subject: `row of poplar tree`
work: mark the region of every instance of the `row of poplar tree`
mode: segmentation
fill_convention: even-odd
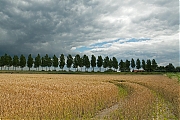
[[[23,68],[27,66],[29,69],[29,71],[32,67],[37,68],[35,69],[39,71],[39,67],[42,67],[42,71],[45,67],[46,72],[48,69],[49,71],[51,67],[54,67],[54,71],[58,67],[63,70],[65,66],[70,70],[73,66],[77,72],[79,67],[80,68],[82,72],[82,69],[84,67],[86,72],[91,67],[93,72],[95,67],[98,67],[100,72],[102,67],[106,70],[108,69],[116,71],[117,71],[119,67],[120,72],[121,71],[130,71],[130,67],[134,69],[134,68],[138,69],[142,68],[147,71],[154,71],[158,66],[154,58],[152,61],[149,58],[147,61],[138,59],[135,61],[132,57],[131,61],[127,60],[126,61],[120,60],[119,64],[118,61],[115,57],[109,58],[107,55],[103,60],[102,56],[98,56],[97,58],[93,55],[92,55],[90,60],[87,55],[83,55],[82,57],[78,54],[73,57],[73,56],[69,54],[65,61],[65,57],[62,53],[59,58],[55,55],[52,57],[48,56],[48,54],[42,57],[41,57],[39,53],[34,59],[30,53],[27,59],[26,58],[23,54],[19,58],[16,54],[12,57],[9,55],[6,54],[0,57],[0,63],[1,71],[4,66],[6,71],[6,67],[7,67],[9,71],[9,67],[13,66],[13,70],[16,70],[17,67],[20,67],[22,71],[23,69]]]

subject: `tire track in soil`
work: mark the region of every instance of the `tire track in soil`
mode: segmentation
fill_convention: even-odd
[[[152,103],[154,105],[152,109],[153,109],[152,117],[151,115],[150,118],[151,119],[156,120],[167,119],[174,120],[175,118],[174,113],[173,115],[169,109],[170,105],[165,102],[163,98],[158,96],[155,92],[145,86],[141,85],[137,83],[125,82],[117,82],[116,80],[117,83],[125,86],[131,88],[129,89],[133,89],[128,96],[120,100],[119,102],[112,106],[108,108],[106,108],[97,113],[96,116],[91,120],[101,120],[109,118],[111,118],[113,114],[114,111],[118,112],[119,108],[120,109],[124,111],[123,113],[125,114],[124,119],[126,119],[130,117],[135,117],[138,119],[142,119],[146,118],[149,113],[147,112],[152,112],[151,110],[148,110],[149,108],[148,104],[149,105],[152,107]],[[136,116],[127,116],[125,115],[130,115],[135,113],[133,112],[137,112]],[[130,108],[133,108],[134,106],[135,110],[131,110]],[[145,105],[146,106],[142,108],[143,105]],[[144,100],[144,101],[141,100],[145,99]],[[148,96],[149,98],[146,97]],[[140,115],[137,115],[138,114]]]

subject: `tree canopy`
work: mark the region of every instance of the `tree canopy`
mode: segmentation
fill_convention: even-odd
[[[65,66],[70,70],[73,65],[77,72],[80,67],[82,72],[82,68],[85,67],[85,71],[89,71],[88,70],[91,66],[93,72],[97,66],[99,69],[99,71],[101,71],[101,67],[108,71],[115,71],[119,68],[120,71],[123,72],[125,71],[126,72],[130,71],[130,69],[134,69],[136,66],[136,69],[140,69],[141,68],[148,72],[154,71],[159,72],[176,72],[180,71],[180,67],[177,67],[175,68],[172,63],[167,64],[169,65],[163,66],[158,66],[158,65],[155,59],[149,60],[151,59],[147,59],[146,63],[144,59],[143,58],[141,62],[139,58],[135,62],[133,58],[132,58],[130,62],[127,58],[125,61],[121,60],[120,60],[119,64],[117,59],[116,58],[116,57],[109,58],[109,56],[104,57],[104,60],[101,55],[97,57],[97,60],[95,55],[91,55],[91,59],[89,61],[89,56],[85,55],[81,56],[78,54],[75,55],[73,60],[73,56],[69,54],[67,57],[67,59],[65,62],[65,58],[64,54],[61,54],[58,60],[55,54],[52,58],[47,54],[45,56],[41,57],[40,54],[37,54],[37,55],[34,59],[31,54],[29,54],[26,62],[26,58],[22,53],[19,58],[17,55],[14,55],[12,58],[10,55],[6,54],[0,56],[0,64],[1,70],[8,68],[8,71],[13,65],[13,70],[16,70],[17,67],[20,67],[22,71],[23,69],[23,68],[27,66],[29,69],[29,70],[34,67],[35,68],[39,70],[40,65],[42,69],[42,71],[45,66],[46,68],[46,72],[48,67],[49,67],[49,71],[53,65],[55,71],[58,66],[61,67],[59,68],[63,70]]]

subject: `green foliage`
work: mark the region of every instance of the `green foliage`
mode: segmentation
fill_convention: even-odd
[[[48,65],[50,71],[50,67],[52,66],[52,60],[50,56],[48,59]]]
[[[134,70],[135,66],[135,62],[133,58],[131,60],[131,66]]]
[[[44,58],[44,65],[46,68],[46,70],[47,72],[48,62],[49,57],[47,53]]]
[[[103,66],[106,70],[107,67],[109,67],[109,57],[107,55],[104,59]]]
[[[97,62],[97,66],[101,72],[101,68],[103,64],[103,61],[102,56],[98,56]]]
[[[176,72],[180,72],[180,67],[178,67],[180,66],[176,67]]]
[[[168,72],[175,72],[175,68],[172,63],[168,63],[170,64],[165,67],[167,73]]]
[[[141,68],[141,63],[139,59],[139,57],[136,62],[136,68],[139,69]]]
[[[73,68],[77,69],[75,70],[78,71],[78,67],[80,62],[80,58],[81,59],[79,54],[77,54],[74,59],[73,64]]]
[[[2,67],[4,66],[4,56],[1,56],[0,59],[0,65],[2,71]]]
[[[152,69],[154,72],[155,68],[156,70],[158,66],[154,58],[152,61]]]
[[[44,66],[45,68],[45,58],[43,56],[41,59],[41,63],[42,71]]]
[[[118,62],[116,58],[114,56],[112,59],[112,66],[115,70],[116,68],[116,72],[118,68]]]
[[[70,72],[70,69],[73,63],[73,59],[71,55],[69,54],[67,57],[67,69],[68,67]]]
[[[60,61],[59,66],[61,70],[62,68],[62,71],[65,65],[65,59],[63,54],[61,54],[60,57]]]
[[[41,65],[41,58],[39,53],[36,58],[35,56],[34,66],[36,69],[37,67],[39,72],[39,66]]]
[[[128,72],[130,71],[130,61],[128,60],[126,60],[125,65],[125,71]]]
[[[96,67],[96,58],[93,54],[91,57],[91,65],[93,69],[93,73],[94,71],[94,67]]]
[[[177,79],[180,84],[180,73],[166,73],[167,76],[172,79],[173,78]]]
[[[85,67],[87,71],[88,71],[88,70],[90,67],[90,61],[87,55],[85,58]]]
[[[79,60],[79,66],[81,69],[82,72],[82,67],[84,66],[83,63],[83,58],[82,56]]]
[[[52,65],[53,63],[53,65],[55,71],[58,66],[58,59],[55,54],[53,57]]]
[[[22,71],[23,69],[26,65],[26,57],[25,59],[24,55],[21,54],[20,59],[20,66]]]
[[[102,65],[105,69],[105,70],[109,68],[110,69],[114,68],[114,71],[118,69],[118,66],[121,72],[129,72],[130,70],[130,65],[133,69],[135,66],[138,70],[139,69],[142,67],[145,71],[150,72],[154,71],[155,72],[180,72],[180,67],[177,67],[175,68],[172,63],[170,63],[166,66],[159,66],[158,68],[158,65],[155,59],[152,60],[152,61],[149,59],[145,62],[144,58],[142,61],[142,66],[139,58],[136,61],[136,65],[134,60],[132,57],[131,62],[128,60],[127,60],[124,62],[123,63],[122,59],[118,65],[118,61],[114,56],[112,59],[107,56],[103,59],[102,56],[98,56],[97,61],[96,58],[93,54],[91,57],[91,62],[88,57],[89,56],[84,55],[82,58],[78,53],[74,58],[70,55],[67,56],[67,60],[65,63],[65,57],[62,53],[60,56],[60,61],[58,61],[58,59],[54,54],[53,58],[49,57],[48,54],[41,58],[39,53],[35,58],[35,60],[33,63],[33,59],[31,55],[31,53],[28,57],[27,63],[27,67],[29,67],[29,71],[33,66],[34,63],[34,68],[38,68],[38,72],[41,65],[43,71],[43,68],[46,67],[46,72],[47,70],[48,66],[50,71],[51,66],[54,66],[54,71],[59,64],[59,66],[62,70],[62,72],[65,65],[69,68],[69,72],[73,63],[73,67],[78,71],[78,67],[80,67],[82,72],[82,68],[85,67],[85,71],[90,68],[90,65],[92,67],[92,71],[94,71],[94,68],[97,66],[99,69],[100,72],[101,70]],[[13,56],[13,60],[10,55],[5,54],[2,56],[0,56],[0,66],[2,71],[3,67],[5,71],[8,66],[8,70],[13,64],[13,71],[15,67],[15,71],[16,69],[19,65],[22,70],[26,65],[26,57],[25,59],[24,55],[21,55],[19,59],[17,55],[15,55]]]
[[[109,69],[105,71],[103,72],[117,72],[115,70]]]
[[[15,67],[15,71],[17,66],[18,68],[19,64],[19,61],[20,63],[19,58],[17,55],[14,55],[12,63],[13,67]]]
[[[28,66],[30,72],[30,68],[32,68],[33,64],[33,59],[31,55],[32,54],[29,54],[27,62],[27,66]]]
[[[151,68],[152,70],[151,65],[151,60],[149,58],[147,61],[146,68],[148,72],[151,72]]]
[[[146,65],[145,60],[142,60],[142,67],[145,71],[146,69]]]
[[[110,58],[108,66],[110,69],[113,67],[113,62]]]
[[[125,71],[125,64],[122,59],[119,64],[119,68],[121,72]]]

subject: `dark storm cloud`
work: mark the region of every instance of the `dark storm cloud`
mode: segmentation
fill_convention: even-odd
[[[179,21],[178,1],[158,0],[153,0],[135,1],[130,0],[124,1],[114,0],[110,1],[92,0],[91,1],[87,0],[37,0],[1,0],[0,9],[0,54],[8,53],[9,54],[27,54],[31,53],[35,55],[38,53],[43,54],[56,54],[58,55],[62,53],[67,54],[76,54],[75,49],[81,46],[87,46],[107,41],[111,41],[120,38],[126,39],[127,38],[150,38],[150,40],[154,44],[146,45],[150,47],[141,52],[146,54],[134,53],[140,56],[156,56],[164,58],[163,55],[159,54],[154,55],[154,53],[144,51],[153,51],[151,48],[157,42],[163,40],[167,42],[160,44],[164,47],[155,47],[156,51],[163,51],[167,45],[171,46],[168,48],[177,48],[166,54],[167,58],[165,59],[171,59],[171,55],[177,53],[178,49],[178,38],[177,40]],[[115,56],[114,55],[121,57],[122,56],[131,56],[135,54],[129,51],[127,47],[123,47],[118,41],[116,44],[109,45],[111,49],[106,46],[105,49],[99,48],[95,48],[102,51],[97,53],[103,55],[105,51],[107,55]],[[96,53],[94,49],[84,52],[88,54],[98,54]],[[120,56],[119,53],[115,47],[116,45],[120,47],[120,51],[123,51]],[[133,44],[135,48],[137,48],[139,44]],[[143,46],[143,41],[138,43]],[[177,61],[176,57],[173,61]],[[173,39],[176,44],[173,44]],[[128,43],[126,44],[130,45],[132,44]]]

